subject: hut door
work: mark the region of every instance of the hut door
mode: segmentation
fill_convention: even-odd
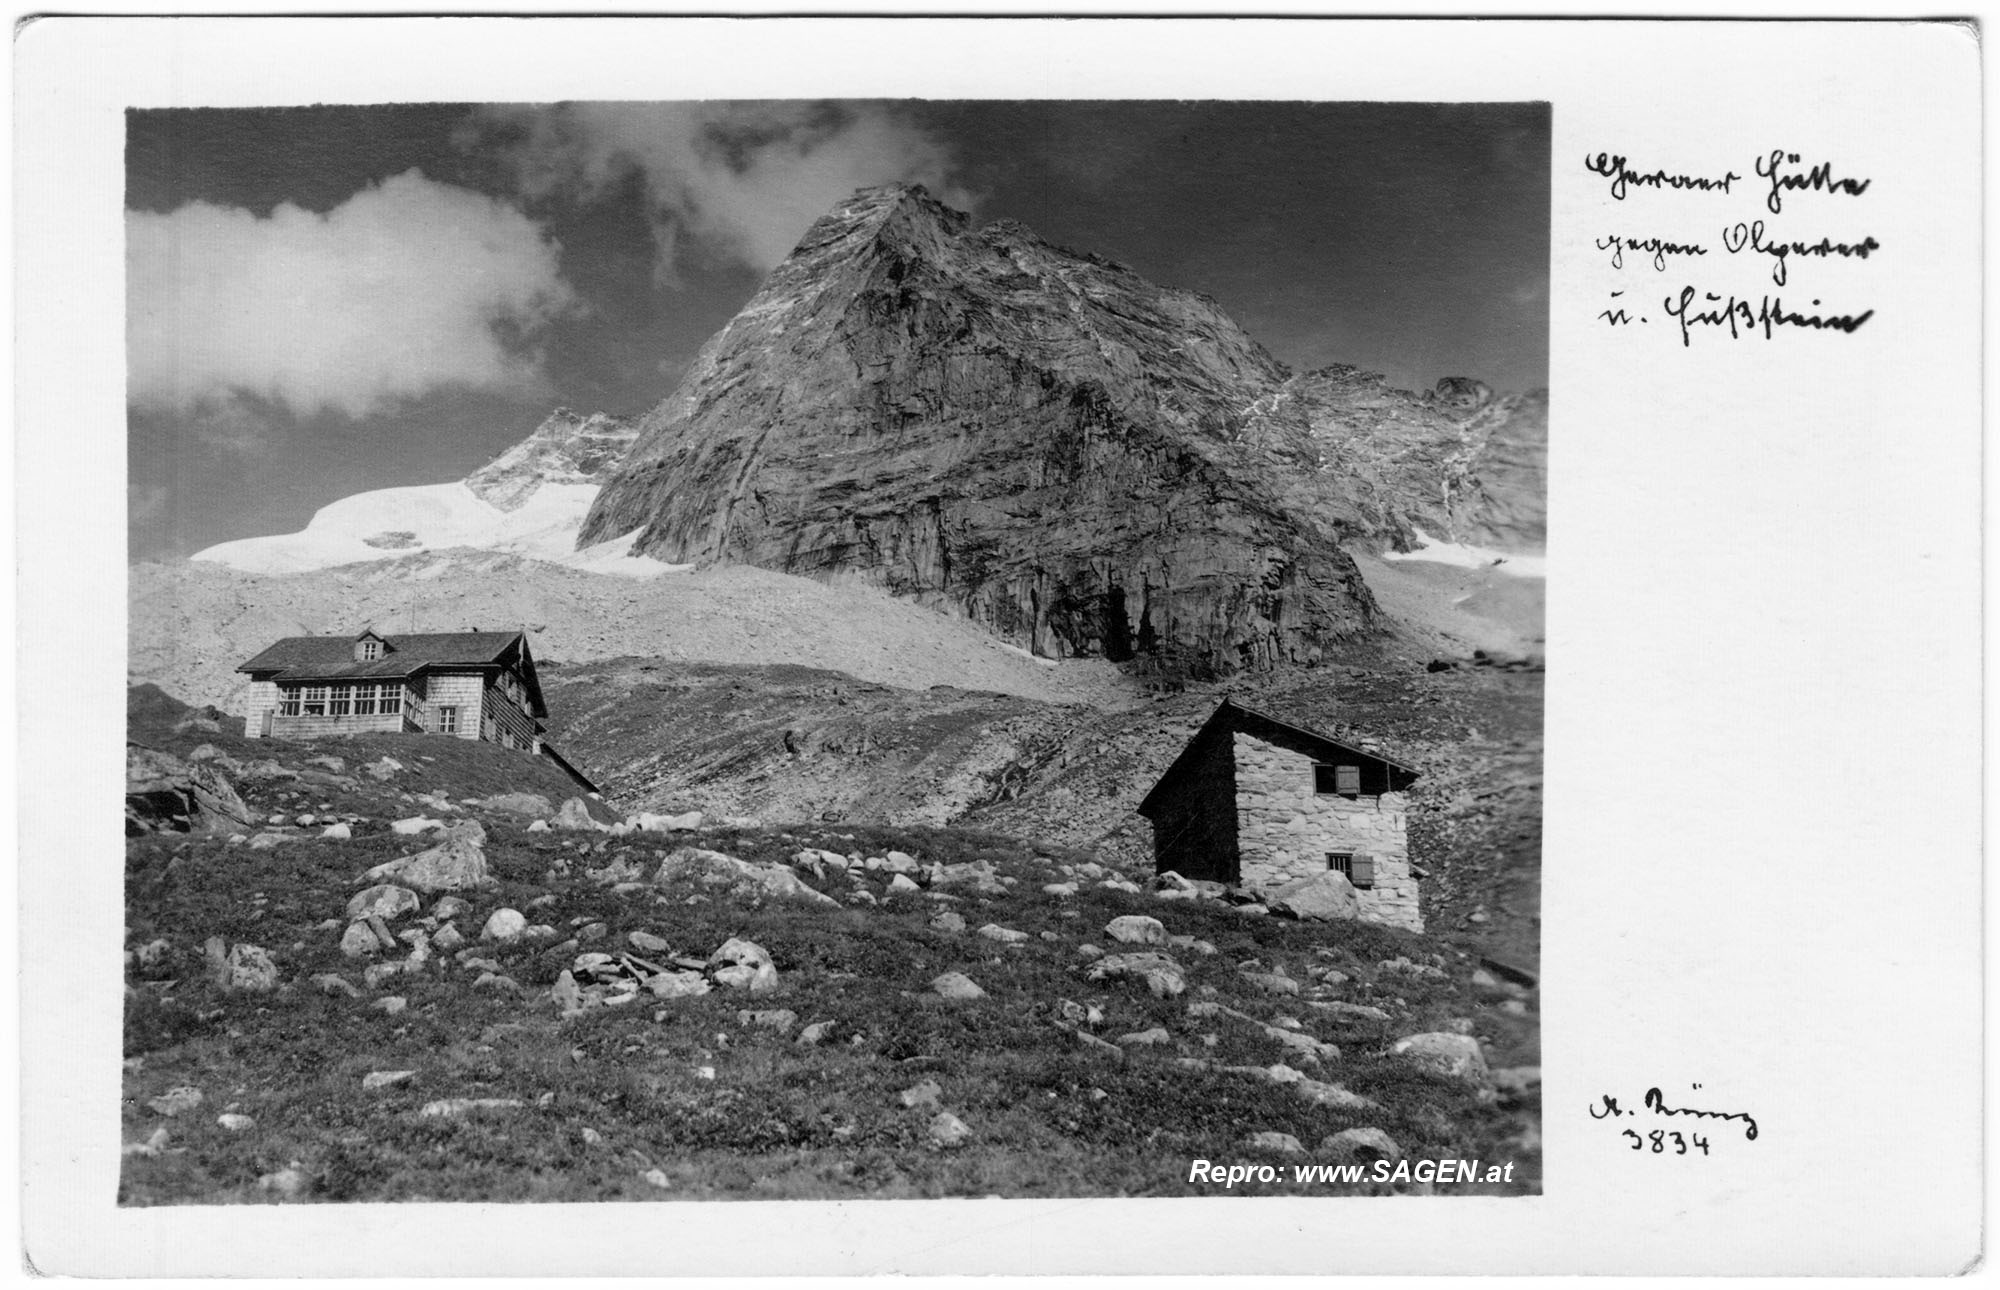
[[[274,731],[274,710],[266,709],[262,714],[260,724],[260,732],[262,737],[270,738]]]

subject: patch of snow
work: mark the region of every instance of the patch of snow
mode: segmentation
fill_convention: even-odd
[[[1468,568],[1490,569],[1523,578],[1544,578],[1546,557],[1541,555],[1512,554],[1493,549],[1438,541],[1419,529],[1414,529],[1419,545],[1410,552],[1384,551],[1380,558],[1386,561],[1426,561]]]
[[[463,482],[399,487],[360,493],[323,506],[301,532],[225,542],[195,553],[190,559],[219,563],[241,571],[266,575],[299,573],[456,548],[469,548],[506,553],[597,573],[646,578],[692,568],[629,554],[637,532],[578,551],[574,542],[599,488],[595,485],[548,483],[536,489],[515,511],[504,511],[485,501]],[[386,537],[396,545],[370,544]]]
[[[1046,668],[1055,668],[1060,666],[1059,660],[1047,658],[1037,655],[1029,650],[1004,641],[997,641],[993,642],[1001,649],[1021,657]]]

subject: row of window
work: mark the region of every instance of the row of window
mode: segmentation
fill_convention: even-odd
[[[279,716],[353,716],[391,715],[403,712],[404,696],[401,684],[345,683],[284,688],[280,692],[278,711]]]

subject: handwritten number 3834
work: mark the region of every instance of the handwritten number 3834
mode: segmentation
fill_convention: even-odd
[[[1633,1151],[1645,1151],[1649,1142],[1651,1154],[1667,1154],[1666,1144],[1670,1139],[1675,1146],[1671,1154],[1685,1155],[1689,1154],[1690,1140],[1679,1132],[1656,1130],[1642,1136],[1639,1132],[1629,1129],[1621,1131],[1622,1135],[1631,1138]],[[1709,1153],[1709,1142],[1701,1134],[1693,1134],[1690,1143],[1706,1157]]]

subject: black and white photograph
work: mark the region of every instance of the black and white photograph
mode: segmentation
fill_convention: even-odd
[[[1540,1190],[1538,1007],[1549,159],[1547,103],[952,102],[851,100],[431,105],[131,111],[126,154],[130,552],[123,1204],[1269,1194],[1530,1195]]]
[[[1934,16],[1819,20],[1366,16],[1289,5],[1263,17],[752,14],[446,15],[373,0],[346,16],[21,16],[14,35],[14,610],[16,870],[22,1260],[32,1276],[332,1278],[697,1276],[1966,1275],[1984,1259],[1984,366],[1982,25]]]

